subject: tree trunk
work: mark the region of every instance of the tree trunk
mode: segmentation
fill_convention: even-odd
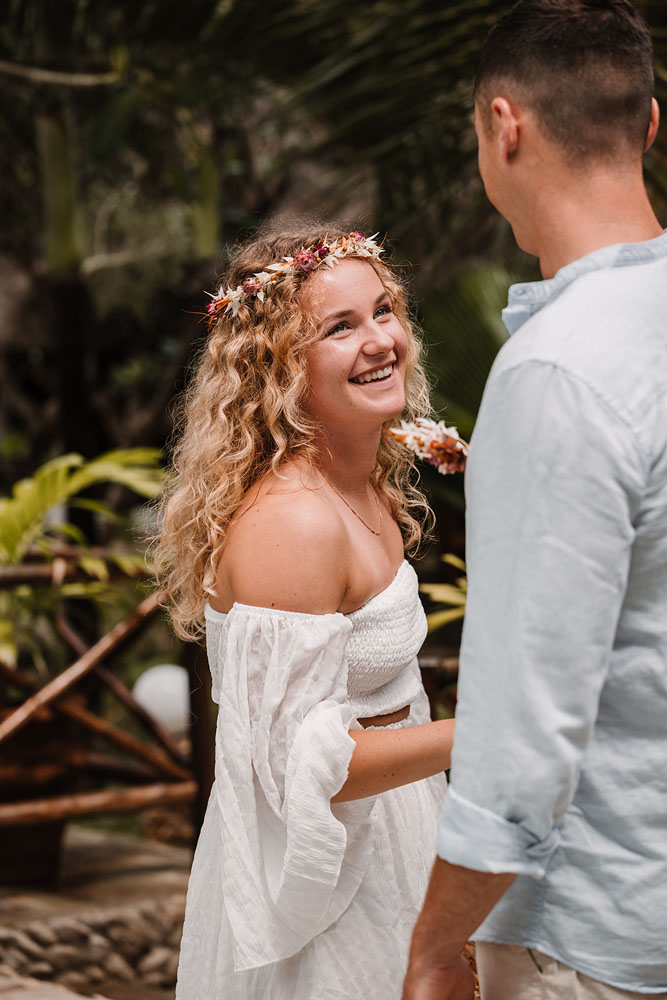
[[[91,402],[93,391],[92,380],[94,368],[91,361],[93,351],[95,324],[94,305],[88,289],[82,280],[80,267],[85,252],[81,215],[77,197],[76,150],[71,121],[63,105],[53,107],[36,118],[37,149],[39,154],[44,214],[45,252],[53,313],[53,337],[56,348],[54,355],[60,403],[61,451],[79,453],[89,460],[104,450],[99,425]],[[93,601],[65,602],[68,610],[89,643],[94,642],[98,632],[98,615]],[[82,531],[90,544],[94,544],[95,523],[91,512],[72,508],[67,518]]]
[[[196,196],[197,200],[194,206],[194,219],[196,252],[199,259],[210,259],[220,251],[220,212],[221,190],[219,169],[212,146],[202,144],[198,151]]]

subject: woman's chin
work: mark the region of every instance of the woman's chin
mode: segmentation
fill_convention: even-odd
[[[364,410],[360,408],[357,412],[357,416],[355,422],[357,427],[361,428],[366,426],[375,430],[382,427],[389,422],[398,419],[404,411],[405,405],[405,398],[401,397],[394,401],[384,400],[382,405],[379,404]]]

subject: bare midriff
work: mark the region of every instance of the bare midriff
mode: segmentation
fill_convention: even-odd
[[[404,720],[409,716],[410,710],[410,706],[408,705],[392,713],[364,718],[359,718],[358,721],[363,728],[375,726],[387,726]]]

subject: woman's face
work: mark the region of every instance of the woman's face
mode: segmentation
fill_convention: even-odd
[[[349,258],[338,262],[331,268],[323,267],[310,277],[303,293],[304,306],[311,311],[317,325],[318,339],[308,350],[306,357],[310,386],[307,409],[328,430],[374,429],[402,412],[405,402],[405,367],[408,342],[406,333],[392,310],[391,300],[374,269],[361,258]]]

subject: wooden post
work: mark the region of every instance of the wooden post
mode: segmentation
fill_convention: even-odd
[[[184,664],[188,672],[190,688],[190,706],[193,718],[191,737],[192,749],[192,766],[198,789],[194,811],[195,836],[197,836],[203,821],[214,776],[214,729],[212,721],[212,706],[210,692],[210,677],[204,648],[196,643],[186,643],[184,649]]]

